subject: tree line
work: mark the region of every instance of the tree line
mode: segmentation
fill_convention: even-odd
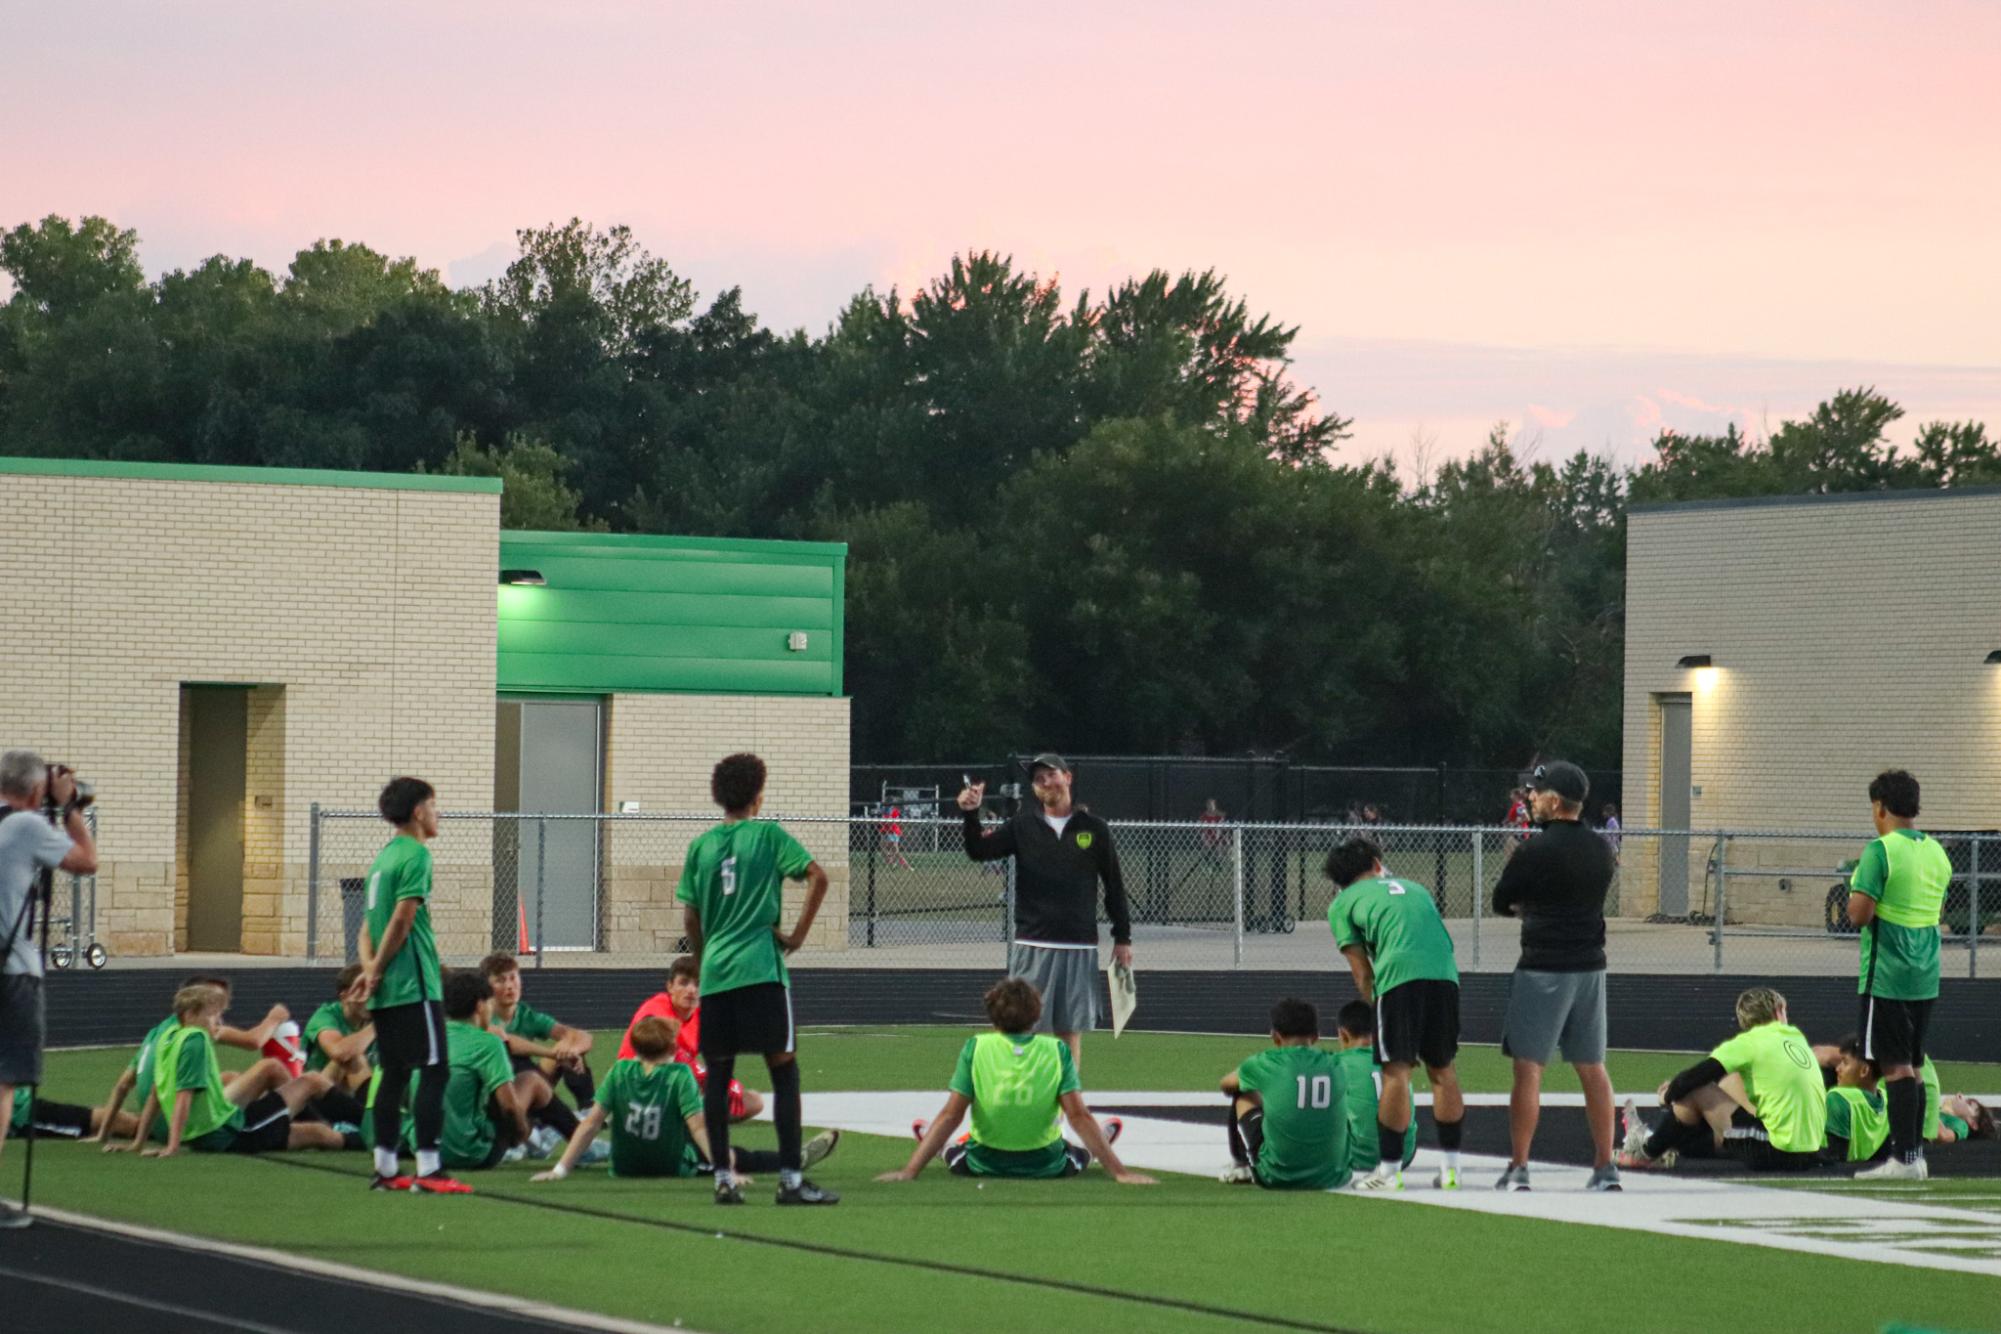
[[[1558,751],[1601,766],[1619,761],[1625,511],[1629,504],[1699,498],[1955,485],[2001,480],[2001,451],[1982,423],[1929,422],[1901,449],[1886,439],[1902,408],[1869,388],[1847,389],[1766,437],[1661,433],[1638,468],[1597,457],[1524,458],[1501,425],[1475,454],[1415,476],[1389,459],[1344,459],[1350,423],[1287,373],[1296,328],[1250,310],[1217,273],[1154,273],[1072,298],[996,253],[968,253],[916,292],[861,290],[816,335],[767,329],[730,288],[707,302],[625,228],[571,222],[520,231],[517,256],[498,280],[457,290],[414,262],[334,239],[301,250],[282,274],[227,255],[147,280],[134,233],[104,219],[48,217],[0,236],[11,295],[0,311],[0,454],[501,476],[505,526],[847,541],[849,545],[847,670],[858,761],[953,760],[1051,744],[1087,753],[1285,754],[1308,762],[1510,764]]]

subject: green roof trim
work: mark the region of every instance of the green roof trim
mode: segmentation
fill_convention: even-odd
[[[178,481],[228,484],[310,486],[361,489],[497,494],[503,490],[501,478],[444,476],[446,475],[219,465],[147,463],[49,458],[0,457],[0,474],[67,477],[120,480]]]

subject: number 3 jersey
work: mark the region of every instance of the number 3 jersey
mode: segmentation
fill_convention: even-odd
[[[1350,1139],[1343,1072],[1336,1056],[1316,1046],[1271,1047],[1246,1059],[1236,1071],[1241,1090],[1260,1095],[1263,1117],[1263,1138],[1256,1165],[1259,1181],[1272,1186],[1328,1190],[1343,1186],[1350,1177]]]
[[[597,1101],[605,1112],[612,1143],[610,1170],[614,1177],[695,1176],[702,1159],[687,1130],[686,1119],[702,1111],[702,1098],[690,1067],[669,1060],[648,1071],[640,1059],[617,1060],[597,1090]]]
[[[704,832],[689,847],[676,897],[682,904],[694,908],[700,920],[702,938],[700,988],[705,995],[767,983],[788,984],[788,977],[774,932],[780,923],[784,880],[803,878],[813,858],[785,829],[770,821],[727,821]]]

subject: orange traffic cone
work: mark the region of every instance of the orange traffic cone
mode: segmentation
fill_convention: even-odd
[[[526,955],[534,952],[534,946],[530,936],[524,901],[517,900],[518,930],[517,954]]]

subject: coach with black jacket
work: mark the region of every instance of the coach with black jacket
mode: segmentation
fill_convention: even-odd
[[[1097,1027],[1097,887],[1103,882],[1105,907],[1112,926],[1113,961],[1128,967],[1132,961],[1130,920],[1122,876],[1110,829],[1105,821],[1072,805],[1070,766],[1062,757],[1044,752],[1031,762],[1030,777],[1037,803],[991,829],[983,829],[980,812],[985,783],[973,784],[959,794],[967,856],[977,862],[1016,858],[1014,932],[1009,954],[1009,975],[1029,979],[1043,996],[1039,1028],[1051,1030],[1068,1045],[1074,1062],[1081,1062],[1081,1031]]]

